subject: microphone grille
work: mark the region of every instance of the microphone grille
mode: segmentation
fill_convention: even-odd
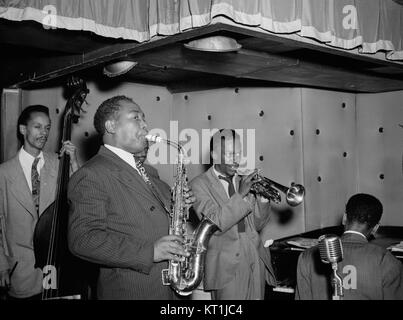
[[[343,254],[341,241],[339,237],[335,235],[323,235],[318,239],[319,243],[319,249],[320,255],[322,262],[327,263],[336,263],[342,260],[343,258]]]

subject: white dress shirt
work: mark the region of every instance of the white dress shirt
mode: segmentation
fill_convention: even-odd
[[[366,239],[368,238],[363,234],[359,232],[351,230],[348,230],[343,233],[345,234],[350,234],[348,233],[352,234],[356,234],[361,236],[365,238]]]
[[[23,147],[22,147],[19,152],[19,161],[21,165],[30,190],[32,193],[32,180],[31,175],[32,165],[35,159],[32,155],[25,151]],[[41,151],[38,157],[40,158],[37,165],[37,171],[40,176],[40,172],[43,167],[45,163],[43,152]]]
[[[115,154],[124,161],[132,167],[140,174],[136,166],[136,163],[133,154],[124,150],[107,144],[104,144],[105,147]]]

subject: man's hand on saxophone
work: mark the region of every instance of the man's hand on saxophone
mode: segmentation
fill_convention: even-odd
[[[165,260],[170,260],[181,261],[185,258],[182,257],[188,257],[191,253],[186,252],[184,246],[184,239],[179,236],[173,235],[169,235],[159,239],[154,245],[154,262],[159,262]],[[186,186],[183,188],[184,192],[183,195],[184,201],[187,207],[191,207],[196,199],[193,192],[190,187]]]
[[[189,207],[191,207],[196,200],[196,199],[193,192],[190,187],[186,186],[185,188],[184,186],[184,195],[183,193],[185,204]]]
[[[173,260],[179,262],[183,260],[183,257],[188,257],[191,253],[186,252],[184,246],[184,239],[178,236],[174,235],[169,235],[161,238],[154,243],[154,262],[158,262],[166,260]]]

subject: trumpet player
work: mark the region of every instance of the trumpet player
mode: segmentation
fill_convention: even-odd
[[[242,152],[240,138],[238,134],[232,129],[222,129],[213,136],[210,145],[213,164],[209,170],[193,179],[190,184],[196,198],[193,206],[199,219],[205,216],[215,223],[219,229],[210,239],[206,257],[204,280],[204,289],[211,292],[212,300],[260,300],[264,298],[265,281],[271,286],[276,284],[269,251],[264,249],[259,233],[268,222],[270,215],[270,201],[259,196],[252,195],[250,191],[256,176],[256,171],[249,175],[241,177],[237,173]]]

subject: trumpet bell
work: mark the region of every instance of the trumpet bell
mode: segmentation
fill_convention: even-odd
[[[292,183],[290,188],[287,190],[286,195],[286,200],[289,205],[293,207],[297,206],[302,203],[303,200],[305,195],[305,188],[301,185]]]

